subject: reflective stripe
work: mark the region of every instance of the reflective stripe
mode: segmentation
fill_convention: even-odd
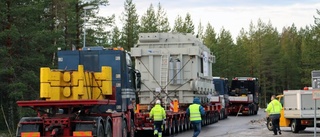
[[[22,132],[21,135],[21,137],[40,137],[40,132]]]
[[[159,104],[155,105],[155,107],[153,107],[150,113],[150,117],[152,118],[153,116],[154,121],[163,121],[161,120],[165,119],[165,112],[163,108],[159,105],[157,105]]]
[[[201,116],[200,112],[199,108],[200,110],[200,105],[198,104],[193,104],[189,106],[190,116],[190,121],[197,121],[201,120]]]
[[[84,136],[88,137],[92,137],[92,132],[90,131],[74,131],[73,134],[73,136],[79,136],[84,137]]]
[[[269,105],[272,105],[272,107],[269,113],[270,114],[280,114],[282,108],[281,107],[281,103],[277,100],[274,99],[274,100],[269,103]]]

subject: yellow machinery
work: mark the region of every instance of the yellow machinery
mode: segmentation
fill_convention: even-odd
[[[112,72],[111,67],[102,66],[101,72],[92,72],[84,71],[83,65],[79,65],[78,70],[72,71],[68,71],[52,69],[45,67],[41,68],[40,73],[40,98],[43,98],[47,100],[72,100],[93,99],[104,99],[105,95],[112,95]]]
[[[285,118],[284,115],[284,109],[283,107],[280,113],[281,117],[280,115],[280,124],[279,122],[280,127],[290,127],[290,119]],[[279,101],[280,102],[283,104],[283,96],[285,95],[279,95],[276,97]]]

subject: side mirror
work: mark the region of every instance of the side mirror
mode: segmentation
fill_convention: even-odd
[[[137,70],[135,71],[136,75],[136,87],[137,89],[141,89],[141,73]]]

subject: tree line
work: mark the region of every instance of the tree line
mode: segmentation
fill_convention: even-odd
[[[65,49],[74,49],[81,48],[83,44],[83,32],[86,28],[86,45],[91,46],[117,47],[121,46],[128,50],[136,44],[138,39],[138,32],[170,32],[191,33],[197,36],[213,53],[216,57],[216,62],[213,66],[213,75],[231,79],[237,76],[250,76],[259,78],[262,89],[260,105],[266,105],[271,94],[279,94],[286,89],[301,89],[305,86],[311,86],[311,70],[319,70],[320,58],[320,24],[319,19],[320,11],[315,9],[314,23],[298,29],[293,22],[290,27],[277,28],[273,26],[271,22],[263,22],[259,20],[255,23],[248,24],[249,30],[242,29],[234,42],[230,31],[223,28],[218,32],[210,23],[199,23],[197,33],[190,12],[184,16],[178,15],[171,28],[165,9],[159,3],[155,6],[151,4],[143,15],[137,15],[135,3],[131,0],[125,0],[121,17],[122,27],[118,27],[115,23],[115,15],[106,17],[97,15],[101,6],[108,6],[108,0],[93,0],[89,1],[75,0],[51,0],[47,1],[37,0],[2,0],[0,4],[0,59],[0,90],[1,94],[0,130],[7,130],[14,131],[18,122],[21,117],[34,115],[34,111],[18,108],[15,101],[24,100],[33,100],[39,98],[39,67],[46,67],[56,68],[57,63],[56,52],[58,47]],[[86,10],[87,5],[94,7]]]

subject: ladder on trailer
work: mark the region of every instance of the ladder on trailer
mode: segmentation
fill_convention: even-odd
[[[169,59],[170,55],[168,54],[163,54],[161,57],[161,63],[160,78],[160,85],[162,89],[168,84],[168,77],[169,63]]]
[[[161,97],[161,93],[164,89],[164,91],[166,95],[164,98],[165,102],[165,108],[167,108],[167,96],[168,92],[167,90],[168,78],[169,62],[170,54],[162,54],[161,59],[160,77],[160,86],[161,90],[160,95]]]

